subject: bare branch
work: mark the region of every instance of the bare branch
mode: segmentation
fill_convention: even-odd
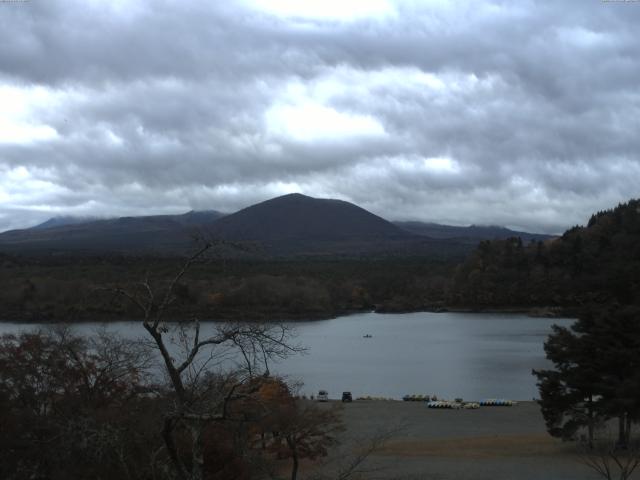
[[[163,314],[167,306],[171,303],[176,285],[186,273],[193,263],[212,247],[212,243],[206,243],[197,251],[184,263],[182,267],[170,283],[161,302],[158,306],[155,318],[153,324],[153,328],[157,329]]]
[[[604,441],[598,443],[592,448],[582,448],[579,453],[581,463],[588,467],[605,479],[610,480],[616,478],[622,480],[628,480],[633,474],[640,464],[640,446],[637,442],[624,449],[617,448],[615,443]]]

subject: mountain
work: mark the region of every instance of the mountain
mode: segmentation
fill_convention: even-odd
[[[553,237],[549,235],[532,233],[511,230],[504,227],[496,226],[480,226],[474,225],[463,227],[413,221],[394,222],[394,224],[400,228],[412,233],[432,238],[445,239],[456,239],[476,244],[483,240],[505,239],[515,237],[520,237],[524,243],[528,243],[531,241],[544,241]]]
[[[447,244],[410,233],[375,215],[351,203],[339,200],[314,198],[298,194],[289,194],[248,207],[233,214],[224,216],[218,212],[192,212],[182,215],[169,215],[122,218],[84,222],[67,219],[62,222],[53,220],[32,229],[10,231],[0,234],[0,253],[56,253],[93,254],[104,253],[170,255],[186,252],[193,247],[193,233],[198,232],[207,238],[221,239],[243,244],[241,251],[229,247],[224,254],[257,257],[314,255],[329,256],[382,254],[387,255],[462,255],[469,250],[468,246]]]
[[[346,201],[331,199],[319,199],[299,194],[288,194],[246,208],[223,218],[214,223],[209,231],[214,238],[256,243],[262,251],[278,255],[367,253],[400,250],[406,246],[424,240],[411,233],[401,229],[384,219]]]
[[[246,208],[219,220],[213,225],[211,232],[220,237],[233,240],[250,240],[264,242],[299,241],[338,241],[356,239],[374,240],[379,239],[406,239],[414,236],[389,222],[349,202],[331,199],[318,199],[299,194],[288,194]]]
[[[142,253],[165,254],[190,249],[193,242],[192,237],[225,214],[215,211],[191,212],[179,215],[163,215],[119,218],[100,220],[85,219],[76,217],[57,217],[29,229],[8,231],[0,234],[0,251],[7,253],[39,253],[70,252],[82,254],[109,253]]]

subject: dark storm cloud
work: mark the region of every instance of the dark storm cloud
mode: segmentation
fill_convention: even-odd
[[[23,4],[0,4],[0,84],[7,99],[21,92],[22,100],[0,120],[24,137],[15,142],[0,136],[0,229],[23,226],[55,214],[109,215],[176,212],[191,208],[231,210],[289,191],[348,199],[388,218],[425,220],[459,224],[490,223],[554,232],[584,221],[591,212],[638,195],[640,136],[640,49],[635,32],[640,19],[640,5],[632,2],[396,2],[390,16],[338,20],[278,16],[245,4],[155,1],[136,4],[36,0]]]

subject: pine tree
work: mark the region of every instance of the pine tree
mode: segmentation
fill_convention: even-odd
[[[594,429],[597,424],[611,418],[618,418],[618,445],[624,448],[629,443],[631,423],[640,420],[640,317],[638,309],[629,307],[617,308],[584,314],[569,329],[556,326],[545,344],[546,357],[554,363],[555,369],[536,371],[541,398],[540,403],[548,430],[551,435],[565,439],[573,438],[581,428],[587,427],[589,443],[593,443]]]

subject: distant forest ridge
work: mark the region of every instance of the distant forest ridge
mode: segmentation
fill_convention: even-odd
[[[517,239],[482,241],[474,252],[457,269],[448,296],[448,303],[470,305],[486,308],[509,305],[546,305],[578,309],[595,304],[640,304],[640,200],[635,199],[609,210],[601,211],[592,215],[586,226],[576,226],[565,232],[562,236],[549,241],[526,244]]]

